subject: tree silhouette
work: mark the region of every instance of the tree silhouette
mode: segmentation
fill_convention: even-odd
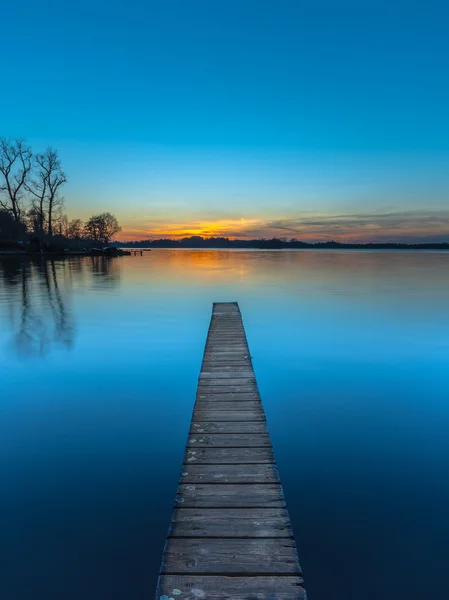
[[[108,212],[105,213],[94,215],[89,219],[85,225],[84,229],[86,236],[95,242],[99,242],[106,245],[113,239],[114,235],[121,231],[121,228],[115,216]]]
[[[67,235],[70,239],[77,240],[81,239],[83,235],[84,229],[84,225],[81,219],[72,219],[68,224],[67,231]]]
[[[45,223],[47,227],[47,232],[50,237],[53,235],[53,228],[55,217],[55,213],[63,207],[63,199],[59,194],[61,186],[66,183],[67,177],[62,169],[60,160],[57,151],[51,148],[47,148],[44,153],[36,155],[35,160],[35,178],[26,184],[26,188],[33,198],[32,205],[38,218],[40,234],[42,240],[45,232]]]
[[[10,213],[16,222],[20,222],[22,215],[24,193],[26,189],[26,185],[33,165],[31,149],[27,146],[23,140],[10,141],[5,138],[0,138],[0,173],[2,176],[0,183],[0,207]]]

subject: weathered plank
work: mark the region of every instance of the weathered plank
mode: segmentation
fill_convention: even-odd
[[[216,398],[212,400],[199,398],[196,402],[195,407],[198,411],[204,410],[233,411],[242,411],[240,410],[248,411],[263,412],[260,402],[256,400],[240,400],[228,401],[226,400],[222,401]]]
[[[240,360],[227,360],[229,359],[219,360],[217,359],[210,361],[211,360],[203,361],[202,370],[207,371],[213,373],[212,369],[218,369],[222,371],[226,371],[230,373],[234,371],[246,371],[250,368],[252,368],[251,361],[248,359],[241,358]]]
[[[226,392],[226,390],[221,391],[221,393],[217,393],[215,390],[212,392],[197,391],[197,400],[215,400],[223,402],[224,401],[231,401],[238,402],[255,400],[259,401],[259,396],[257,391],[245,392]]]
[[[185,456],[184,463],[189,464],[189,463],[218,464],[241,464],[274,463],[274,457],[272,448],[205,448],[187,449]]]
[[[183,600],[306,600],[306,593],[303,587],[303,578],[299,576],[230,577],[226,576],[164,575],[159,578],[156,600],[167,597],[174,598],[178,597]]]
[[[190,509],[180,508],[174,511],[169,531],[169,536],[180,537],[222,537],[224,529],[228,532],[228,537],[243,538],[251,537],[286,538],[292,537],[292,530],[287,510],[282,508],[231,508],[220,510],[203,508],[199,509]]]
[[[248,464],[267,463],[274,463],[273,449],[269,447],[267,448],[198,448],[192,449],[188,448],[184,456],[184,461],[186,464],[191,463],[199,464],[200,463],[212,465],[238,465],[244,463]]]
[[[247,350],[243,351],[235,351],[229,350],[224,352],[216,351],[212,351],[204,353],[204,362],[216,361],[220,361],[222,362],[228,360],[230,365],[233,362],[243,360],[251,360]]]
[[[238,353],[249,352],[247,345],[244,343],[233,340],[226,341],[224,340],[214,340],[214,342],[206,344],[205,349],[206,353],[218,352],[217,351],[224,353]]]
[[[162,561],[156,600],[171,600],[178,596],[182,599],[239,600],[306,600],[295,543],[269,435],[244,329],[237,303],[215,303],[197,387],[196,399],[171,522]]]
[[[208,483],[280,483],[277,466],[273,464],[241,464],[233,465],[227,464],[219,465],[197,464],[192,463],[188,465],[183,465],[180,481],[185,484]]]
[[[245,421],[241,422],[237,421],[226,422],[220,421],[222,422],[204,422],[192,423],[189,435],[197,435],[203,433],[209,434],[214,433],[224,433],[228,434],[235,433],[264,433],[268,431],[266,422],[259,422]]]
[[[233,412],[229,411],[220,411],[212,409],[208,410],[194,410],[194,421],[199,421],[265,421],[266,419],[262,410],[257,414],[253,411],[237,411]]]
[[[219,382],[212,386],[209,382],[200,381],[197,389],[200,394],[212,393],[216,394],[221,393],[250,393],[252,392],[257,393],[258,391],[256,383],[246,384],[243,383],[239,385],[221,384]]]
[[[212,370],[203,370],[200,375],[200,379],[224,379],[231,380],[236,379],[238,385],[241,379],[249,380],[252,384],[255,380],[252,370],[244,369],[234,369],[231,371],[227,371],[222,368],[216,368]],[[225,382],[220,382],[221,385],[226,385],[230,384],[230,380]]]
[[[190,434],[187,444],[187,448],[206,447],[235,447],[239,448],[252,447],[271,447],[271,441],[268,434],[211,434]]]
[[[168,537],[162,561],[161,573],[224,574],[233,574],[237,575],[246,574],[256,575],[269,574],[294,574],[301,575],[295,544],[292,539],[266,539],[262,538],[252,539],[210,539],[206,538],[194,539]]]
[[[209,339],[214,341],[222,336],[227,336],[239,339],[239,341],[246,342],[244,330],[242,326],[235,324],[230,325],[224,325],[211,327],[209,330],[209,334],[214,334],[213,337],[209,335]]]
[[[282,488],[279,484],[229,484],[213,483],[211,484],[183,484],[179,485],[175,501],[177,506],[186,507],[225,508],[233,507],[237,508],[254,507],[285,507],[285,501]]]

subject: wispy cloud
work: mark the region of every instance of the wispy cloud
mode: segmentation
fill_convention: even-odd
[[[294,237],[300,239],[314,241],[324,241],[328,240],[361,242],[380,241],[426,241],[430,240],[439,241],[449,240],[449,211],[409,211],[343,214],[335,215],[305,215],[272,220],[264,222],[262,226],[254,227],[244,232],[250,237]]]
[[[123,238],[128,239],[163,237],[177,238],[200,234],[205,237],[218,236],[226,236],[232,238],[259,238],[278,237],[295,238],[307,241],[326,241],[332,239],[338,241],[368,242],[403,241],[411,242],[430,241],[449,241],[449,210],[441,210],[394,211],[327,215],[308,212],[276,219],[268,220],[253,218],[218,218],[214,220],[201,220],[186,222],[164,222],[160,219],[152,225],[149,218],[148,227],[144,224],[137,227],[124,227]]]

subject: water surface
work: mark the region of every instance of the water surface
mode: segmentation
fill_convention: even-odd
[[[0,597],[4,600],[122,600],[152,598],[187,435],[212,301],[239,301],[311,600],[402,600],[449,597],[446,567],[449,556],[449,254],[424,252],[269,251],[155,250],[142,257],[61,259],[55,261],[0,259]]]

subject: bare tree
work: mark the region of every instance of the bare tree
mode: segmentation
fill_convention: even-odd
[[[60,212],[59,216],[55,220],[54,218],[54,223],[57,227],[56,228],[58,232],[59,235],[63,236],[68,237],[68,219],[67,215]],[[55,227],[52,228],[55,230]]]
[[[25,187],[31,196],[31,208],[28,212],[28,215],[31,221],[33,230],[36,235],[38,235],[42,244],[45,233],[46,210],[45,209],[48,187],[48,180],[46,170],[40,167],[39,160],[39,156],[35,156],[35,164],[38,168],[34,178],[25,184]]]
[[[121,229],[121,228],[115,216],[107,212],[92,216],[85,225],[84,229],[87,236],[95,242],[100,242],[107,245],[110,241]]]
[[[60,160],[58,157],[57,151],[51,148],[47,148],[47,150],[42,154],[37,155],[36,161],[46,181],[47,192],[46,193],[46,206],[48,230],[48,234],[51,238],[53,234],[53,223],[56,212],[62,209],[63,205],[63,198],[59,196],[60,187],[66,183],[67,179],[66,175],[62,169]]]
[[[30,149],[23,140],[18,140],[12,141],[5,138],[0,138],[0,173],[3,179],[0,183],[0,207],[10,213],[16,222],[21,222],[23,196],[32,166],[32,153]]]
[[[47,148],[44,153],[36,155],[34,163],[34,178],[24,185],[32,197],[32,207],[34,210],[34,214],[39,224],[39,233],[42,241],[46,232],[51,237],[53,234],[54,224],[57,220],[62,218],[61,210],[63,206],[63,200],[59,195],[59,189],[67,180],[66,176],[62,169],[61,164],[56,151],[51,148]]]
[[[67,237],[74,240],[78,240],[82,238],[83,234],[84,226],[83,222],[79,219],[73,219],[68,223],[67,232]]]

